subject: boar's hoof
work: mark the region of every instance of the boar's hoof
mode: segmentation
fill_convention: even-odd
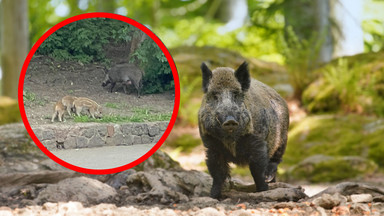
[[[237,129],[237,128],[239,125],[239,123],[235,120],[233,116],[228,116],[225,120],[225,121],[222,125],[223,129],[227,131],[228,132],[232,132]]]

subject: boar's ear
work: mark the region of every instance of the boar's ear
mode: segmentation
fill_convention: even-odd
[[[212,77],[212,73],[211,71],[205,63],[204,62],[201,64],[202,76],[202,82],[203,92],[206,93],[208,89],[209,82]]]
[[[242,91],[246,91],[248,90],[250,86],[250,82],[251,82],[248,68],[248,64],[247,62],[243,62],[235,72],[235,76],[241,85],[242,89]]]

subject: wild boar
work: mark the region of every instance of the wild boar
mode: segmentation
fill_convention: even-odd
[[[268,186],[267,182],[274,182],[278,164],[282,161],[282,157],[285,151],[287,140],[287,134],[289,123],[289,115],[286,103],[274,89],[250,77],[248,65],[245,61],[237,70],[227,67],[219,67],[212,71],[204,63],[201,65],[202,75],[202,85],[204,94],[201,106],[198,115],[199,132],[206,150],[206,163],[209,171],[213,179],[213,184],[211,190],[211,197],[220,199],[222,186],[225,180],[230,174],[228,162],[232,162],[241,165],[248,165],[256,186],[256,191],[263,191],[268,190]]]
[[[143,71],[139,68],[133,64],[125,63],[123,64],[118,64],[114,66],[107,72],[104,80],[102,84],[103,87],[108,86],[106,85],[111,84],[111,88],[110,91],[112,92],[114,87],[118,81],[119,82],[122,83],[124,88],[124,92],[126,93],[126,86],[132,84],[133,84],[137,91],[137,95],[140,99],[140,92],[142,87],[142,83]]]
[[[54,119],[57,117],[61,123],[63,119],[64,121],[64,115],[66,108],[61,101],[60,99],[58,102],[57,101],[53,108],[54,112],[52,116],[51,122],[54,122]]]
[[[82,110],[86,110],[90,115],[93,118],[97,118],[95,117],[101,118],[102,116],[102,107],[92,100],[84,97],[78,97],[78,98],[74,100],[74,105],[76,112],[76,113],[79,117]]]
[[[74,106],[74,104],[73,103],[76,98],[77,100],[77,97],[75,97],[67,95],[68,96],[64,96],[61,100],[62,104],[65,106],[69,116],[71,116],[71,112],[75,113]]]

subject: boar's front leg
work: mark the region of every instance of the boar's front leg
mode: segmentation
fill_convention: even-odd
[[[116,82],[111,82],[111,86],[110,91],[112,93],[114,88],[116,84]]]
[[[207,158],[206,162],[207,164],[208,170],[213,179],[212,187],[210,196],[213,198],[218,199],[221,197],[221,193],[222,187],[226,178],[229,176],[229,166],[227,161],[226,161],[221,153],[214,149],[207,149]]]
[[[242,137],[238,143],[246,144],[247,148],[245,149],[249,155],[249,168],[255,183],[257,192],[264,191],[268,190],[268,185],[265,181],[265,177],[269,160],[267,148],[267,143],[263,140],[251,135],[251,136]]]

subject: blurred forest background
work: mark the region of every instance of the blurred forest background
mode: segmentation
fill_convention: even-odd
[[[237,67],[245,60],[249,61],[252,76],[271,86],[284,96],[289,105],[291,118],[288,146],[283,162],[279,169],[280,179],[288,181],[304,180],[311,182],[333,182],[348,179],[365,179],[382,175],[384,166],[384,61],[384,1],[380,0],[209,0],[54,0],[48,1],[36,0],[1,0],[1,38],[2,94],[15,99],[17,95],[17,80],[23,62],[28,51],[41,35],[51,27],[66,18],[83,13],[99,11],[117,13],[134,19],[150,28],[164,43],[169,49],[175,61],[179,73],[181,88],[181,102],[177,123],[162,149],[187,168],[205,170],[203,148],[197,131],[197,112],[199,108],[202,94],[201,88],[200,63],[205,60],[212,68],[219,66]],[[236,175],[251,177],[247,169],[237,168],[232,171]],[[86,59],[85,63],[95,63],[101,59]],[[68,60],[80,60],[68,56]]]

